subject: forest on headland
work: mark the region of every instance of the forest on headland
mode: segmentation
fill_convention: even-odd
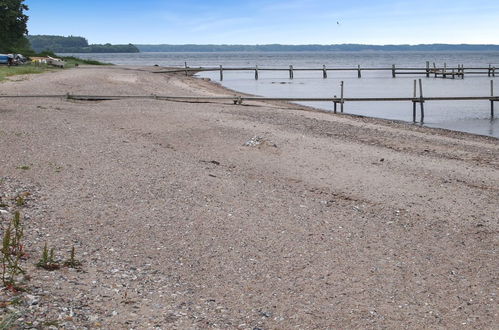
[[[138,48],[131,44],[115,45],[109,44],[89,44],[86,38],[78,36],[70,36],[40,35],[30,35],[28,38],[32,49],[37,52],[48,51],[56,53],[135,53],[140,52]]]

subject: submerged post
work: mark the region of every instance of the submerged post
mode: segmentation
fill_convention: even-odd
[[[395,64],[393,64],[392,67],[392,78],[396,78],[396,71]]]
[[[220,67],[220,81],[223,81],[223,68],[221,64]]]
[[[341,81],[341,92],[340,109],[341,113],[343,113],[344,107],[344,81]]]
[[[326,65],[323,65],[323,78],[326,79],[327,78],[327,74]]]
[[[491,71],[492,67],[491,69],[491,64],[489,64],[488,71],[488,77],[492,76],[491,75]]]
[[[361,78],[361,67],[359,63],[358,68],[358,78]]]
[[[289,79],[293,79],[294,78],[293,65],[290,65],[289,68]]]
[[[257,64],[255,67],[255,80],[258,80],[259,79],[259,75],[258,66]]]
[[[420,102],[421,117],[420,119],[422,124],[424,121],[424,101],[423,94],[422,81],[423,80],[419,79],[419,83],[420,97]]]
[[[437,78],[437,70],[435,62],[433,62],[434,73],[434,77]]]
[[[428,61],[426,61],[426,77],[429,78],[430,74],[430,62]]]

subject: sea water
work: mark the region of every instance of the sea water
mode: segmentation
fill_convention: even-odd
[[[253,71],[224,71],[223,81],[219,81],[219,72],[215,71],[198,73],[198,76],[218,81],[224,86],[237,91],[267,97],[292,97],[319,98],[339,96],[341,80],[344,82],[344,97],[413,97],[413,89],[414,79],[422,79],[424,96],[490,96],[490,80],[496,81],[495,95],[499,95],[499,70],[496,78],[485,75],[465,75],[465,79],[457,79],[427,78],[423,75],[400,75],[393,79],[391,71],[362,71],[362,78],[357,78],[357,71],[328,71],[328,78],[323,79],[321,71],[294,71],[294,79],[289,79],[288,71],[259,71],[259,79],[255,80]],[[291,64],[295,68],[310,68],[321,69],[324,64],[328,68],[350,67],[377,67],[390,68],[394,64],[398,67],[416,67],[425,68],[427,61],[440,67],[446,63],[448,67],[457,67],[460,63],[467,67],[486,67],[490,65],[499,68],[499,52],[214,52],[208,53],[145,53],[123,54],[73,54],[77,56],[122,65],[184,67],[185,63],[191,67],[251,67],[288,69]],[[426,101],[425,106],[425,116],[423,125],[491,136],[499,138],[499,119],[490,118],[490,101]],[[412,101],[403,102],[349,102],[344,104],[344,111],[351,114],[412,122]],[[303,104],[330,111],[334,108],[332,102],[300,102]],[[499,101],[496,105],[497,118],[499,116]]]

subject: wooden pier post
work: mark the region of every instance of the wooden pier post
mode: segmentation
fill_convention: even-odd
[[[294,78],[293,65],[290,65],[289,68],[289,79],[293,79]]]
[[[323,65],[323,78],[326,79],[327,78],[327,74],[326,65]]]
[[[452,79],[455,79],[455,70],[453,67],[452,72]]]
[[[419,79],[419,83],[420,97],[420,104],[421,116],[420,120],[422,124],[424,121],[424,101],[423,94],[422,81],[423,80]]]
[[[430,74],[430,62],[428,61],[426,61],[426,77],[429,78]]]
[[[443,78],[446,78],[447,77],[446,72],[447,68],[447,64],[445,63],[444,62],[443,74]]]
[[[413,104],[413,123],[416,123],[416,106],[417,100],[416,102],[417,92],[417,82],[418,81],[414,80],[413,89],[413,96],[414,98],[412,102]]]
[[[221,64],[220,67],[220,81],[223,81],[223,68]]]
[[[334,95],[334,102],[333,100],[334,104],[334,112],[336,115],[337,111],[337,103],[336,98],[337,100],[337,95]]]
[[[491,77],[491,73],[492,67],[491,69],[491,64],[489,64],[488,73],[488,77]]]
[[[434,77],[437,78],[437,70],[435,62],[433,62],[434,73]]]
[[[494,82],[492,79],[490,82],[491,100],[490,99],[491,107],[491,119],[495,118],[494,117]]]
[[[396,71],[395,64],[393,64],[392,67],[392,78],[396,78]]]
[[[257,64],[255,67],[255,80],[258,80],[259,79],[259,75],[258,66]]]
[[[359,63],[358,68],[358,78],[361,78],[361,67]]]
[[[340,109],[341,113],[343,113],[344,109],[344,81],[341,81],[341,92]]]
[[[187,62],[184,62],[185,66],[186,71],[185,69],[185,75],[188,76],[188,72],[187,67],[188,69]]]

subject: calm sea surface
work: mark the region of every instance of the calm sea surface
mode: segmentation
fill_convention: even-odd
[[[499,52],[226,52],[224,53],[147,53],[125,54],[73,54],[82,58],[89,58],[120,65],[154,65],[183,67],[185,61],[191,67],[207,66],[214,67],[253,67],[257,65],[261,68],[288,68],[290,64],[297,68],[347,67],[390,67],[394,64],[399,67],[425,67],[426,61],[434,62],[439,66],[443,66],[444,61],[450,68],[458,65],[487,67],[491,64],[499,69]],[[269,97],[331,97],[340,94],[340,82],[345,81],[345,97],[413,97],[413,79],[423,78],[424,96],[490,96],[490,80],[495,80],[495,95],[499,95],[499,75],[495,78],[490,78],[485,75],[477,76],[465,76],[465,80],[457,79],[426,78],[422,76],[405,75],[392,79],[390,71],[362,72],[362,79],[357,79],[357,72],[328,72],[328,79],[322,79],[322,72],[294,72],[294,79],[290,81],[288,72],[275,72],[259,71],[259,81],[254,80],[254,72],[224,72],[223,86],[242,92]],[[490,119],[490,101],[428,101],[425,105],[425,126],[444,128],[499,138],[499,119]],[[412,121],[412,102],[350,102],[345,104],[345,113],[406,121]],[[332,111],[333,104],[327,102],[313,102],[304,104]],[[219,80],[219,72],[204,72],[198,76],[210,78],[215,81]],[[499,101],[496,105],[497,118],[499,116]]]

